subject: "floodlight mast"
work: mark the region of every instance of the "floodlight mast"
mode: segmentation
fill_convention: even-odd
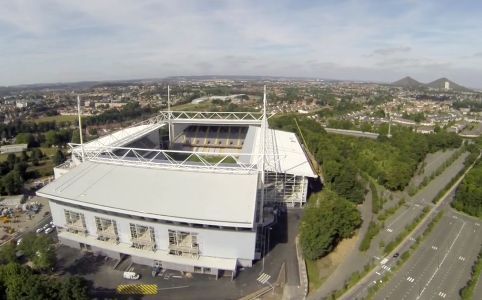
[[[168,84],[167,89],[168,94],[167,99],[168,117],[168,126],[169,142],[169,146],[171,145],[172,141],[172,135],[171,116],[170,99],[170,87]]]
[[[81,114],[80,101],[80,97],[81,96],[77,95],[77,99],[78,117],[79,134],[81,147],[82,158],[82,162],[86,161],[85,160],[85,154],[83,144],[82,126],[81,119]]]
[[[266,132],[268,124],[267,123],[266,105],[267,101],[266,96],[266,85],[264,85],[263,100],[263,113],[261,125],[261,162],[258,168],[260,172],[261,192],[260,214],[259,219],[262,225],[264,222],[264,211],[265,189],[265,171],[266,149]]]

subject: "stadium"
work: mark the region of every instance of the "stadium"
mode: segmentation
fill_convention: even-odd
[[[274,221],[276,206],[301,207],[306,202],[310,179],[317,177],[301,144],[295,134],[269,128],[265,93],[262,113],[245,112],[184,112],[167,110],[152,118],[86,143],[70,144],[72,159],[55,168],[55,180],[38,191],[38,195],[49,199],[53,221],[57,228],[59,241],[65,245],[122,260],[128,258],[134,263],[181,271],[235,277],[239,267],[249,267],[262,256],[266,227]]]

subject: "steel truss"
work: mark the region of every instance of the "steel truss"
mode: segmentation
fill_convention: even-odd
[[[102,146],[98,146],[91,150],[87,149],[84,150],[85,160],[131,166],[139,166],[155,168],[176,169],[187,169],[229,173],[253,173],[258,171],[257,166],[262,158],[262,154],[226,153],[210,153],[194,151],[151,149],[122,147]],[[68,143],[72,150],[72,154],[77,161],[82,161],[82,152],[80,150],[81,144]],[[244,158],[249,157],[251,159],[243,159],[241,162],[240,155]]]
[[[169,119],[172,121],[181,120],[187,121],[192,120],[210,120],[233,121],[246,121],[250,123],[254,121],[259,124],[260,124],[263,118],[263,114],[259,112],[215,112],[183,111],[162,111],[161,114],[166,120]]]

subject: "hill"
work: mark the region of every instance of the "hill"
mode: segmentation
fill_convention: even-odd
[[[449,82],[449,88],[450,90],[461,91],[468,91],[469,89],[462,86],[444,77],[431,82],[426,84],[427,87],[435,89],[444,89],[445,87],[445,83],[448,82]]]
[[[441,90],[445,89],[445,83],[449,81],[449,90],[456,91],[471,91],[471,90],[456,83],[444,77],[436,80],[429,83],[422,83],[408,76],[392,83],[391,85],[408,88],[422,88],[441,89]]]
[[[424,84],[408,76],[397,81],[392,83],[392,85],[409,88],[414,88],[423,87],[424,85]]]

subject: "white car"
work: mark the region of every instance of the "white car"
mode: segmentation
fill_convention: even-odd
[[[51,233],[54,229],[50,227],[45,230],[45,234],[47,234]]]
[[[43,232],[44,230],[44,228],[40,227],[42,228],[38,228],[36,231],[37,234]]]
[[[127,279],[138,280],[140,277],[140,275],[134,272],[124,272],[123,274],[123,278]]]
[[[22,238],[21,238],[17,240],[17,246],[19,246],[22,242]]]

